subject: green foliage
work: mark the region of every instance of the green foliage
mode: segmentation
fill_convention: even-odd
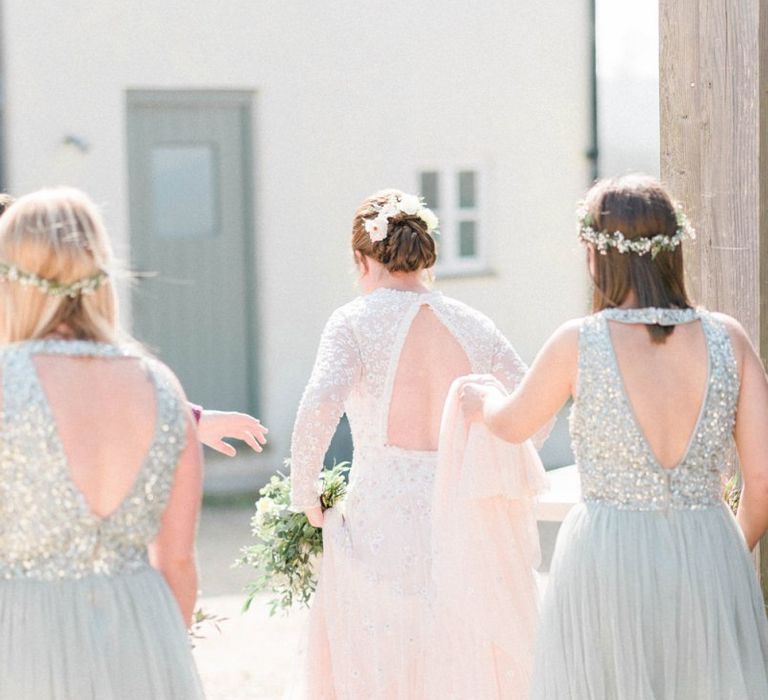
[[[205,611],[201,606],[193,612],[192,623],[189,630],[189,635],[192,640],[204,639],[203,629],[206,625],[213,626],[219,634],[221,631],[221,624],[228,619]]]
[[[289,510],[291,485],[289,476],[278,471],[260,491],[260,497],[256,504],[256,511],[251,521],[252,535],[258,539],[257,543],[242,548],[237,565],[254,567],[258,575],[246,588],[247,598],[243,608],[247,611],[258,592],[269,591],[275,595],[269,602],[271,616],[279,610],[288,611],[295,603],[308,606],[317,584],[317,578],[314,565],[323,548],[321,529],[312,526],[303,512],[293,512]],[[350,465],[345,461],[321,472],[321,504],[324,511],[332,507],[345,497],[347,484],[346,476]]]

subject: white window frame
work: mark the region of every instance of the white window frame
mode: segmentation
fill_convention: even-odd
[[[440,206],[435,208],[435,212],[439,218],[438,259],[434,269],[437,277],[444,277],[480,274],[488,271],[486,255],[487,247],[487,233],[485,209],[486,184],[483,168],[475,163],[453,163],[449,165],[422,164],[417,170],[415,191],[420,193],[422,172],[436,172],[438,176],[438,197]],[[471,257],[460,257],[459,252],[459,223],[462,219],[475,221],[475,255]],[[471,208],[459,208],[459,172],[470,171],[475,172],[475,206]]]

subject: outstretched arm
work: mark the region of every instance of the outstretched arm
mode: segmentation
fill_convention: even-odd
[[[530,438],[550,422],[574,391],[577,370],[579,333],[580,321],[573,321],[564,325],[554,333],[539,353],[530,369],[513,394],[506,396],[492,385],[469,382],[462,387],[460,395],[464,412],[469,420],[482,420],[495,435],[510,442],[520,443]]]
[[[319,527],[323,521],[318,489],[318,477],[322,469],[324,456],[344,409],[344,403],[361,370],[360,355],[355,337],[343,312],[337,310],[328,321],[322,335],[313,370],[300,404],[294,426],[291,449],[291,480],[292,488],[291,509],[304,510],[312,524]]]
[[[233,456],[237,453],[235,447],[225,441],[225,438],[236,439],[244,441],[256,452],[262,452],[262,447],[266,442],[266,435],[269,431],[258,419],[243,413],[200,409],[200,413],[198,425],[198,434],[200,441],[207,446],[227,456]]]
[[[733,318],[720,316],[730,332],[740,369],[740,388],[734,435],[739,455],[743,484],[737,514],[737,520],[744,534],[749,550],[753,549],[768,527],[768,433],[765,428],[768,423],[768,381],[761,361],[744,330]]]

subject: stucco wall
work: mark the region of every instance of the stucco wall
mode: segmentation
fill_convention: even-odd
[[[587,184],[588,94],[587,2],[552,0],[473,3],[441,0],[372,2],[293,0],[289,2],[229,1],[224,3],[70,0],[66,3],[8,0],[3,4],[8,173],[12,191],[19,194],[43,185],[65,183],[82,187],[104,205],[107,222],[123,256],[130,259],[124,92],[130,88],[254,89],[255,93],[255,222],[262,417],[272,427],[272,450],[262,458],[277,461],[286,453],[292,420],[323,323],[331,310],[355,294],[347,241],[351,215],[361,198],[385,185],[414,189],[416,172],[423,165],[473,162],[483,168],[487,184],[484,226],[488,227],[491,275],[438,282],[440,288],[490,313],[529,362],[546,336],[563,320],[584,312],[587,297],[583,258],[574,239],[573,207]],[[68,133],[83,137],[91,146],[85,154],[62,143]]]

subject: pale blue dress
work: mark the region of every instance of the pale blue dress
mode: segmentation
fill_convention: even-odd
[[[7,700],[185,700],[203,697],[185,626],[177,604],[162,575],[148,564],[147,545],[155,536],[169,496],[176,467],[186,434],[182,399],[171,384],[167,370],[154,360],[142,360],[156,388],[156,429],[151,448],[131,490],[118,509],[106,518],[95,517],[72,479],[50,408],[32,361],[37,353],[111,357],[121,357],[131,353],[115,346],[77,341],[46,340],[15,344],[0,350],[3,388],[3,411],[0,417],[0,698]],[[130,426],[126,426],[126,440],[131,440]]]
[[[571,417],[572,440],[581,477],[583,501],[572,509],[562,526],[555,549],[538,638],[532,698],[550,700],[758,700],[768,698],[768,622],[754,566],[733,515],[722,500],[723,477],[734,464],[733,432],[739,389],[737,366],[727,329],[705,310],[611,310],[588,317],[581,327],[576,395]],[[624,388],[609,333],[608,320],[627,323],[659,323],[667,325],[700,321],[706,338],[709,361],[708,388],[686,455],[673,470],[660,467],[639,427]]]

